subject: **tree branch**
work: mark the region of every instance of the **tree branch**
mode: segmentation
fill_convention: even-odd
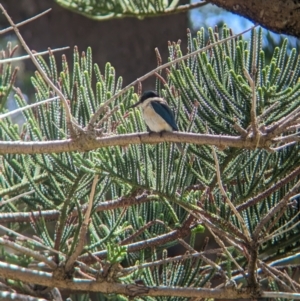
[[[262,1],[258,0],[252,1],[230,0],[207,0],[206,2],[212,3],[233,13],[244,17],[250,20],[255,23],[257,23],[268,29],[278,33],[282,33],[295,36],[296,37],[300,37],[300,25],[299,21],[300,13],[300,4],[298,1],[288,0],[284,0]]]
[[[60,289],[66,289],[74,291],[78,291],[101,292],[107,294],[123,294],[127,296],[173,296],[184,297],[207,298],[232,299],[248,299],[253,297],[252,292],[247,289],[232,289],[200,288],[189,288],[165,287],[161,286],[155,287],[147,287],[142,285],[126,284],[121,284],[113,282],[102,281],[100,282],[93,280],[75,278],[71,280],[69,279],[57,279],[53,278],[51,273],[44,272],[29,269],[12,264],[0,262],[0,276],[11,279],[22,281],[26,283],[32,283],[44,286],[52,287],[56,287]],[[261,292],[260,296],[266,298],[271,297],[275,298],[300,299],[300,294],[296,293],[270,292]]]
[[[20,223],[23,222],[30,222],[30,219],[32,216],[37,217],[41,217],[45,220],[56,220],[59,218],[60,212],[59,210],[40,210],[42,211],[26,212],[21,212],[23,213],[15,212],[5,213],[1,212],[0,217],[1,223],[16,222]],[[137,196],[121,197],[115,200],[111,200],[97,203],[94,208],[95,212],[105,211],[130,206],[137,204],[141,204],[145,202],[148,202],[156,198],[151,195],[148,195],[145,193]],[[73,217],[79,215],[76,209],[69,214],[69,217]],[[82,212],[86,212],[87,205],[83,205],[81,208]]]
[[[251,297],[251,292],[244,290],[222,289],[192,288],[160,287],[146,287],[146,286],[130,284],[131,285],[102,281],[101,282],[91,280],[75,278],[71,280],[67,279],[55,279],[50,273],[27,269],[28,268],[22,268],[16,265],[0,262],[0,276],[7,278],[36,284],[44,286],[53,287],[75,291],[101,292],[107,294],[122,294],[128,296],[169,296],[190,297],[213,298],[238,299]]]
[[[260,148],[269,149],[270,143],[267,135],[262,135],[258,142],[251,138],[243,139],[239,136],[235,136],[203,134],[198,134],[182,132],[165,132],[161,134],[153,133],[150,136],[149,133],[136,133],[121,135],[109,136],[94,138],[96,139],[86,136],[82,136],[81,139],[72,139],[48,141],[34,141],[30,142],[16,141],[0,141],[0,154],[31,154],[56,153],[78,151],[87,151],[105,147],[116,146],[127,146],[130,144],[154,144],[162,142],[172,142],[189,143],[197,145],[214,145],[222,149],[225,147],[232,147],[250,149]]]
[[[84,220],[82,224],[80,229],[79,236],[76,243],[77,243],[75,250],[73,251],[71,255],[66,262],[65,266],[65,270],[68,271],[73,267],[74,262],[75,262],[82,251],[84,247],[85,239],[88,227],[93,204],[96,186],[99,176],[95,175],[92,185],[91,191],[90,193],[88,205],[85,214]]]

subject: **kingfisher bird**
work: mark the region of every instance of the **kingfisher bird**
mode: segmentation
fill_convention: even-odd
[[[167,132],[175,131],[179,131],[178,127],[175,120],[173,113],[165,100],[161,97],[154,91],[145,91],[140,98],[138,102],[131,106],[130,108],[138,107],[142,107],[142,113],[146,124],[150,130],[150,132],[155,132],[160,133],[164,131],[169,131]],[[180,143],[175,143],[181,152],[184,152],[180,144]]]
[[[144,119],[146,124],[152,133],[153,132],[174,131],[178,131],[178,128],[176,124],[174,116],[171,110],[166,101],[162,98],[154,91],[145,91],[138,102],[131,106],[131,108],[137,107],[141,107]]]

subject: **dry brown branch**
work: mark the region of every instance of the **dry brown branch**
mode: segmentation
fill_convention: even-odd
[[[78,291],[101,292],[107,294],[122,294],[128,296],[168,296],[191,297],[220,298],[233,299],[250,298],[252,293],[246,290],[222,289],[193,288],[159,287],[149,287],[141,285],[136,285],[132,284],[130,285],[111,282],[101,281],[101,285],[98,281],[86,280],[75,278],[71,280],[67,279],[56,279],[52,277],[52,274],[46,272],[42,272],[25,268],[21,268],[15,265],[11,265],[0,261],[0,276],[11,279],[38,284],[43,286],[52,287],[56,287],[62,289],[68,289],[74,291]]]
[[[127,249],[127,252],[134,252],[142,250],[148,248],[153,248],[158,246],[162,246],[167,243],[171,241],[175,241],[179,239],[180,238],[186,238],[189,234],[190,236],[191,232],[192,226],[189,226],[189,221],[187,220],[182,226],[181,228],[177,230],[173,230],[165,234],[159,235],[155,237],[125,245]],[[96,260],[93,258],[88,254],[84,254],[78,257],[78,261],[88,263],[93,262]],[[92,254],[95,256],[102,259],[107,257],[107,250],[103,250]]]
[[[0,154],[31,154],[56,153],[78,151],[87,151],[103,147],[120,146],[127,146],[130,144],[153,144],[163,142],[172,142],[189,143],[197,145],[214,145],[222,149],[225,147],[232,147],[248,149],[253,149],[258,148],[269,149],[270,143],[267,136],[263,135],[257,143],[251,138],[243,139],[238,136],[212,135],[210,134],[199,134],[180,132],[166,132],[162,134],[137,133],[102,137],[94,139],[82,136],[80,140],[75,140],[71,139],[50,141],[35,141],[29,142],[17,141],[13,142],[9,141],[0,141]]]
[[[65,266],[65,270],[68,271],[71,269],[74,263],[75,262],[82,251],[86,240],[85,239],[88,228],[91,212],[93,204],[96,186],[99,176],[95,175],[92,185],[91,191],[90,194],[89,201],[85,215],[84,220],[81,226],[79,235],[76,247],[74,251],[71,255],[66,262]]]
[[[275,280],[278,280],[279,278],[280,277],[284,279],[286,283],[291,283],[297,289],[294,291],[300,291],[300,285],[294,280],[290,278],[287,274],[282,272],[275,267],[273,267],[261,261],[259,261],[259,265],[260,265],[262,269],[265,268],[270,272],[274,274],[276,276],[272,278]],[[289,286],[285,287],[286,290],[291,292],[292,291]]]
[[[25,192],[18,195],[9,199],[4,200],[0,201],[0,207],[4,205],[5,204],[15,201],[27,195],[33,194],[34,192],[34,190],[30,190],[32,191]]]
[[[219,235],[214,232],[211,228],[208,228],[210,232],[213,236],[217,243],[223,250],[224,254],[226,254],[230,259],[236,266],[239,272],[244,275],[244,276],[246,280],[246,275],[243,269],[238,263],[232,255],[227,249],[224,243]],[[226,240],[228,241],[227,238]],[[223,238],[224,240],[224,237]]]
[[[130,206],[137,204],[141,204],[145,202],[148,202],[156,198],[151,195],[147,195],[145,192],[144,194],[133,197],[121,197],[115,200],[103,201],[96,204],[94,208],[95,212],[110,210]],[[0,219],[2,223],[15,222],[30,222],[30,216],[38,217],[40,216],[44,218],[44,220],[56,220],[59,218],[60,210],[44,210],[42,211],[36,211],[29,213],[26,212],[22,213],[4,213],[0,212]],[[76,209],[70,213],[69,217],[74,217],[79,215]],[[82,212],[85,213],[87,206],[83,205],[81,208]]]
[[[299,211],[293,218],[280,227],[276,228],[272,233],[268,234],[262,239],[258,242],[261,243],[261,244],[267,242],[267,241],[272,239],[272,240],[276,239],[277,236],[280,236],[287,232],[291,231],[292,229],[297,227],[300,223],[299,217],[300,213]],[[290,224],[292,224],[288,227],[286,227]],[[269,233],[269,231],[265,231],[268,233]],[[278,218],[275,219],[278,220]],[[281,215],[280,216],[281,218]],[[296,221],[297,220],[299,221]]]
[[[145,230],[149,228],[153,225],[158,224],[163,226],[167,228],[168,228],[165,223],[159,220],[154,220],[147,223],[147,224],[143,226],[134,233],[125,239],[120,242],[120,245],[125,245],[129,243],[135,239],[142,234]]]
[[[124,273],[125,272],[132,272],[136,270],[141,269],[157,266],[177,261],[181,261],[193,258],[198,258],[204,256],[221,253],[222,251],[223,250],[220,248],[214,249],[195,253],[189,254],[191,253],[186,253],[182,255],[177,256],[150,262],[138,265],[132,266],[127,268],[123,268]],[[207,266],[203,268],[209,268],[209,266]]]
[[[272,272],[268,266],[263,263],[260,264],[262,270],[264,270],[262,271],[276,282],[283,288],[288,292],[292,292],[292,289],[281,280],[280,278],[276,277],[276,275]]]
[[[56,263],[49,259],[45,256],[42,255],[38,252],[32,250],[20,245],[15,242],[9,241],[8,239],[0,238],[0,245],[5,246],[14,250],[20,253],[25,254],[36,259],[37,260],[43,262],[48,265],[51,269],[55,269],[57,267]]]

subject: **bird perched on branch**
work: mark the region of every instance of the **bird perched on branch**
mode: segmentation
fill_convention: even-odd
[[[158,95],[155,91],[145,91],[141,97],[140,97],[139,101],[130,107],[131,108],[137,107],[141,107],[144,120],[151,132],[155,132],[160,133],[164,131],[169,131],[167,132],[175,131],[179,131],[174,117],[173,113],[165,100]],[[184,152],[180,144],[176,143],[177,147],[179,148],[180,152]]]

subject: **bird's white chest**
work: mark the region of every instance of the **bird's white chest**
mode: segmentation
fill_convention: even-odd
[[[142,107],[142,111],[145,122],[151,131],[156,132],[168,131],[172,131],[172,127],[158,114],[155,112],[151,104],[152,103],[148,103],[143,106]]]

